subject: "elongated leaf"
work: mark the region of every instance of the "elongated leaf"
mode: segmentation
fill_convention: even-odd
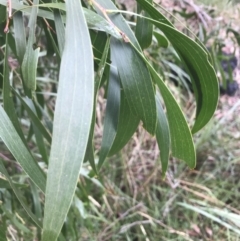
[[[152,41],[153,29],[153,25],[146,19],[141,17],[137,17],[137,22],[135,32],[136,37],[142,49],[149,47]],[[138,5],[138,13],[139,13],[147,17],[149,17],[149,16],[146,12],[142,10],[141,6]],[[153,1],[151,0],[147,0],[151,5]]]
[[[59,49],[59,50],[61,57],[63,52],[65,40],[65,30],[64,25],[61,14],[59,10],[60,9],[55,9],[54,12],[54,24],[55,22],[57,36]]]
[[[29,176],[36,185],[44,192],[45,192],[46,179],[44,174],[38,165],[33,158],[31,154],[25,146],[23,142],[17,133],[15,129],[7,115],[1,106],[0,107],[0,136],[5,144],[8,148],[9,150],[19,163],[23,169]]]
[[[13,15],[14,31],[14,36],[16,47],[17,57],[19,62],[22,63],[23,61],[24,56],[26,49],[26,39],[25,28],[23,20],[23,16],[22,12],[18,12]]]
[[[3,99],[5,112],[0,106],[0,136],[10,151],[16,159],[19,162],[23,169],[29,176],[38,187],[44,192],[45,190],[45,186],[46,182],[45,177],[42,171],[37,164],[33,158],[28,148],[16,114],[12,97],[11,87],[9,81],[9,71],[7,62],[8,56],[8,46],[6,46],[4,68],[4,76]],[[6,41],[8,44],[8,33],[6,36]]]
[[[150,134],[155,134],[156,126],[156,104],[154,96],[155,96],[152,81],[149,77],[149,73],[144,62],[137,53],[129,44],[122,41],[115,39],[111,39],[111,52],[114,57],[124,91],[130,107],[132,112],[136,115],[143,121],[144,127]]]
[[[9,77],[8,55],[8,34],[6,34],[6,40],[5,57],[4,61],[3,80],[3,102],[4,110],[5,110],[13,125],[21,139],[24,143],[26,147],[27,145],[24,136],[19,123],[18,118],[16,114],[14,105],[12,95]]]
[[[58,93],[55,110],[52,144],[50,158],[47,182],[43,229],[43,241],[54,241],[58,237],[72,201],[78,178],[79,173],[86,149],[91,123],[94,101],[94,83],[93,54],[89,35],[80,0],[66,1],[67,13],[65,44],[60,71]]]
[[[145,61],[148,66],[153,78],[157,85],[159,89],[163,99],[166,107],[167,113],[168,122],[170,131],[172,155],[186,162],[190,168],[194,168],[196,164],[196,154],[194,145],[191,132],[189,128],[185,118],[180,108],[172,94],[163,81],[151,65],[140,52],[136,50],[138,53]]]
[[[32,123],[32,124],[35,136],[35,137],[39,152],[42,158],[45,163],[48,163],[48,155],[45,144],[44,140],[43,135],[38,126],[43,127],[45,131],[46,132],[47,132],[45,128],[43,126],[39,120],[37,123],[38,124]],[[26,102],[28,102],[28,110],[32,112],[32,113],[36,115],[36,111],[35,107],[33,103],[30,99],[27,99]]]
[[[196,119],[192,131],[194,133],[198,131],[206,125],[209,121],[213,115],[216,109],[218,101],[219,90],[218,81],[213,67],[210,63],[207,54],[202,47],[191,39],[174,28],[169,24],[163,24],[160,19],[162,16],[154,7],[145,0],[136,0],[149,14],[153,19],[149,19],[150,23],[151,22],[161,30],[169,40],[179,55],[181,59],[185,64],[190,74],[193,86],[197,104]]]
[[[117,129],[117,133],[111,148],[109,155],[110,156],[117,153],[118,152],[125,146],[132,136],[136,130],[140,121],[140,120],[137,116],[132,113],[130,109],[126,98],[123,89],[121,92],[121,96],[120,111],[118,125]]]
[[[35,31],[37,16],[38,8],[39,7],[36,6],[32,7],[32,10],[28,26],[29,28],[29,36],[27,44],[26,52],[25,52],[21,67],[23,77],[23,81],[25,86],[27,90],[25,94],[30,98],[32,98],[32,91],[35,91],[36,87],[36,74],[38,59],[40,48],[38,48],[34,49],[35,41]],[[33,4],[36,5],[39,3],[39,0],[34,0]]]
[[[21,193],[19,192],[17,188],[12,181],[5,168],[1,159],[0,160],[0,172],[5,176],[9,183],[11,187],[17,198],[29,216],[34,222],[37,226],[41,228],[42,226],[38,219],[37,218],[32,212],[29,208],[25,203],[23,200]]]
[[[156,93],[157,112],[158,116],[157,125],[156,136],[158,144],[160,151],[160,158],[162,166],[162,176],[165,177],[165,174],[167,170],[169,157],[170,151],[170,132],[167,118],[165,114],[161,103],[160,96],[159,92]]]
[[[119,72],[120,79],[130,108],[132,112],[136,115],[143,121],[144,127],[150,134],[155,134],[156,126],[156,121],[157,117],[156,110],[155,95],[152,82],[151,77],[148,70],[146,65],[131,46],[127,43],[116,39],[112,39],[111,44],[111,50],[113,55],[116,59],[116,66]],[[121,14],[110,15],[111,20],[127,37],[138,50],[141,51],[141,48],[134,34],[130,28]],[[95,0],[102,8],[109,9],[118,10],[111,0]],[[95,9],[99,12],[99,9]]]
[[[89,161],[90,164],[95,174],[97,174],[97,170],[95,164],[94,154],[93,141],[94,129],[95,125],[96,113],[96,103],[97,95],[100,85],[101,81],[103,77],[104,70],[106,66],[106,63],[109,51],[110,42],[110,38],[108,37],[106,40],[104,37],[105,42],[106,42],[104,48],[102,55],[102,57],[100,63],[99,62],[97,73],[95,77],[94,99],[93,115],[92,118],[91,128],[88,141],[87,147],[84,159],[84,161]],[[100,40],[102,40],[102,33],[98,33],[97,35],[100,35]],[[97,36],[96,38],[97,40],[95,41],[99,42],[99,38]],[[106,37],[105,35],[103,36]]]
[[[41,196],[40,196],[36,187],[31,181],[30,184],[30,185],[32,197],[33,201],[34,209],[35,216],[39,219],[37,220],[42,220],[43,212],[41,202],[42,202],[41,200]]]
[[[172,155],[186,162],[190,168],[194,168],[196,164],[196,155],[192,137],[190,130],[182,112],[176,101],[164,83],[157,74],[154,69],[150,68],[151,73],[159,88],[165,104],[166,106],[169,126],[171,138],[171,143]]]
[[[119,115],[120,105],[120,81],[118,76],[118,72],[115,66],[112,65],[110,71],[110,75],[108,87],[107,101],[106,112],[104,120],[104,127],[102,141],[100,153],[99,158],[98,168],[100,168],[101,167],[109,152],[114,141],[116,134]]]
[[[140,120],[139,116],[134,115],[129,106],[128,103],[127,99],[124,93],[124,92],[123,88],[121,91],[120,104],[120,109],[116,135],[110,151],[108,155],[110,156],[117,153],[118,152],[125,146],[132,136],[136,130],[139,124]],[[112,56],[112,60],[114,64],[115,61],[114,56]]]

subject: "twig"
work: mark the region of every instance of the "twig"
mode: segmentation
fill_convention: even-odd
[[[4,33],[8,33],[9,32],[9,28],[10,20],[12,17],[12,4],[11,0],[8,0],[7,3],[7,7],[8,17],[6,21],[6,25],[4,29]]]
[[[94,5],[101,11],[103,15],[112,27],[121,35],[123,39],[126,43],[129,42],[130,42],[130,41],[126,34],[119,29],[112,21],[107,14],[107,10],[104,8],[94,0],[90,0],[90,3]]]

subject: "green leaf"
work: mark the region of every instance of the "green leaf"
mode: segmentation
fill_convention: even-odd
[[[19,192],[17,188],[13,183],[11,180],[10,176],[8,174],[6,169],[3,164],[2,160],[0,158],[0,172],[5,176],[9,183],[11,187],[17,198],[21,204],[22,206],[29,216],[34,222],[37,226],[41,228],[42,226],[38,219],[37,218],[32,212],[29,208],[25,203],[23,200],[21,193]]]
[[[185,118],[180,108],[172,94],[163,81],[151,65],[138,50],[138,53],[146,63],[152,75],[153,80],[155,81],[160,91],[162,97],[164,101],[166,108],[169,127],[170,131],[172,155],[186,162],[190,168],[194,168],[196,164],[196,154],[194,145],[191,132],[189,128]]]
[[[135,32],[136,37],[142,49],[145,49],[149,47],[152,41],[153,29],[153,25],[146,19],[138,16],[137,18],[137,22]],[[141,6],[138,5],[138,13],[142,14],[144,16],[149,17],[149,16],[144,10],[143,12]],[[151,5],[153,1],[151,0],[147,0]]]
[[[147,67],[143,60],[139,57],[135,50],[127,43],[117,39],[111,39],[111,50],[112,54],[116,60],[116,66],[118,70],[122,85],[130,108],[132,112],[136,115],[143,121],[144,127],[150,134],[155,134],[156,126],[157,115],[156,110],[155,95],[152,81]],[[141,48],[134,34],[130,28],[121,14],[116,14],[109,16],[111,20],[127,37],[140,52]],[[95,0],[101,7],[105,9],[109,9],[118,10],[114,4],[109,0]],[[96,10],[100,12],[99,8]]]
[[[156,133],[156,137],[157,141],[160,151],[160,158],[162,166],[162,175],[164,178],[167,170],[169,157],[170,151],[170,132],[167,118],[165,114],[162,106],[159,92],[156,93],[157,112],[158,116]]]
[[[5,21],[7,17],[6,15],[7,11],[6,13],[6,7],[2,5],[0,5],[0,23],[1,23]]]
[[[148,0],[136,0],[136,1],[142,8],[143,9],[155,20],[165,24],[169,26],[174,27],[174,26],[166,17],[150,4]]]
[[[113,13],[115,14],[109,15],[109,17],[114,24],[125,34],[139,51],[141,51],[141,48],[133,32],[122,15],[121,14],[117,14]],[[119,10],[113,3],[111,0],[94,0],[104,9]],[[95,9],[99,12],[100,15],[101,13],[102,12],[98,9]]]
[[[46,129],[42,123],[38,118],[38,117],[30,107],[31,104],[33,109],[34,108],[32,100],[26,99],[28,98],[23,98],[18,94],[16,90],[12,89],[12,90],[19,99],[21,102],[21,103],[27,112],[33,124],[38,128],[41,133],[41,134],[49,143],[50,144],[52,139],[51,135]]]
[[[92,47],[86,21],[84,17],[80,0],[73,0],[71,1],[66,1],[67,15],[65,39],[65,45],[60,70],[58,93],[55,110],[53,133],[47,181],[43,228],[43,241],[56,240],[60,232],[73,198],[82,162],[84,158],[90,130],[94,103],[94,76]]]
[[[98,32],[96,37],[94,43],[97,42],[96,44],[100,42],[101,47],[100,49],[104,48],[103,50],[101,59],[99,64],[98,67],[97,73],[95,77],[94,99],[94,103],[92,121],[91,128],[89,136],[88,143],[85,155],[84,162],[88,160],[95,174],[97,174],[97,170],[95,164],[94,154],[93,141],[95,123],[96,115],[96,104],[97,96],[101,81],[102,81],[103,76],[109,51],[110,42],[110,38],[101,32]],[[105,42],[105,46],[102,46],[103,41]],[[99,44],[98,46],[95,47],[99,47]]]
[[[146,10],[153,19],[149,19],[153,24],[161,30],[172,44],[181,59],[184,63],[190,74],[197,103],[196,118],[194,125],[192,129],[192,133],[197,132],[207,124],[213,115],[216,109],[218,101],[219,91],[218,81],[213,67],[209,61],[207,52],[198,44],[188,37],[169,25],[161,23],[159,19],[163,16],[145,0],[137,0],[138,4],[139,2],[145,11]]]
[[[27,148],[27,144],[26,142],[22,131],[19,123],[18,118],[16,114],[14,105],[12,95],[9,77],[8,54],[8,34],[6,34],[6,40],[5,57],[4,62],[3,81],[4,79],[3,86],[3,103],[4,109],[12,123],[18,134],[25,145]]]
[[[111,39],[111,52],[114,57],[124,91],[130,107],[132,112],[140,118],[143,122],[144,128],[150,133],[154,135],[156,128],[156,121],[157,117],[156,108],[155,95],[152,81],[147,68],[144,62],[137,53],[134,48],[132,48],[130,44],[116,39]]]
[[[165,34],[171,42],[188,69],[192,81],[197,104],[196,119],[194,125],[192,129],[192,134],[198,131],[202,128],[209,122],[213,115],[216,109],[218,101],[219,91],[218,81],[214,70],[212,65],[210,64],[207,53],[195,42],[186,36],[172,28],[167,26],[161,26],[161,29]]]
[[[26,39],[25,28],[24,23],[23,16],[22,12],[18,12],[13,15],[14,31],[14,36],[16,47],[17,56],[19,63],[22,63],[24,58],[24,56],[26,49]]]
[[[162,96],[167,110],[167,114],[170,132],[171,140],[171,145],[172,155],[186,162],[190,168],[194,168],[196,164],[196,156],[195,149],[191,133],[185,118],[181,110],[173,96],[166,86],[165,84],[153,68],[152,69],[149,64],[149,68],[152,74],[153,78],[156,82],[158,86]]]
[[[57,9],[55,10],[54,11],[54,22],[55,24],[57,37],[59,49],[59,50],[61,57],[63,52],[65,41],[65,30],[64,25],[60,11]]]
[[[118,72],[115,66],[113,66],[114,64],[114,60],[110,69],[110,74],[108,87],[107,100],[106,112],[104,120],[104,127],[102,141],[99,157],[98,169],[99,168],[100,169],[110,150],[115,138],[117,130],[118,119],[120,107],[120,91],[121,93],[120,86],[120,81],[118,76]]]
[[[25,146],[23,142],[16,131],[11,121],[1,106],[0,107],[0,136],[5,144],[8,148],[9,150],[19,163],[23,169],[37,186],[44,192],[45,191],[46,179],[44,174],[36,162],[33,158],[31,154]]]
[[[0,188],[9,189],[11,189],[11,187],[8,181],[2,176],[0,178]],[[13,182],[16,187],[17,185],[17,188],[22,189],[20,188],[25,188],[25,190],[28,186],[26,184],[16,183],[18,182]]]
[[[36,87],[36,75],[38,59],[40,48],[34,48],[35,42],[35,31],[37,16],[38,8],[37,6],[33,6],[28,26],[29,30],[29,37],[28,39],[26,51],[22,62],[21,69],[23,77],[23,81],[25,86],[27,90],[25,93],[29,98],[32,98],[32,92],[35,91]],[[34,0],[33,4],[38,6],[39,1],[40,0]]]
[[[123,90],[121,90],[121,96],[120,111],[117,129],[117,133],[113,143],[110,151],[109,152],[109,156],[113,155],[120,151],[127,143],[129,141],[136,130],[139,124],[140,120],[137,116],[132,113],[129,106]]]
[[[38,191],[35,185],[31,182],[30,183],[31,193],[33,201],[33,205],[35,216],[39,219],[37,220],[42,220],[43,213],[42,206],[41,201],[42,203],[41,196]]]
[[[154,31],[154,35],[156,38],[158,42],[159,47],[167,48],[169,44],[169,43],[166,37],[162,34],[158,32]]]

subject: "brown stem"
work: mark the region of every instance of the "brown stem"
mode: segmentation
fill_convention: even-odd
[[[94,0],[90,0],[90,2],[94,5],[101,11],[103,15],[109,23],[122,37],[125,42],[130,42],[130,41],[126,34],[119,29],[112,21],[107,14],[107,12],[105,8],[104,8]]]

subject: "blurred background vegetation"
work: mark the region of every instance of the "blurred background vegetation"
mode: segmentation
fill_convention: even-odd
[[[93,176],[87,164],[83,165],[79,184],[76,191],[77,193],[63,228],[63,236],[58,240],[127,240],[132,241],[149,240],[240,240],[240,185],[239,181],[240,173],[240,94],[238,88],[240,77],[239,59],[240,31],[239,21],[240,17],[240,7],[238,1],[200,0],[196,1],[172,0],[161,0],[158,9],[164,12],[179,29],[193,38],[197,37],[209,48],[219,80],[222,94],[219,100],[219,106],[213,119],[204,129],[194,136],[197,152],[197,169],[191,170],[183,163],[171,157],[166,178],[162,179],[159,152],[155,140],[140,127],[128,145],[118,154],[106,161],[98,177]],[[160,37],[156,34],[151,47],[144,52],[151,61],[155,68],[160,72],[182,108],[190,125],[194,120],[194,98],[188,80],[188,76],[172,48]],[[7,232],[8,240],[39,240],[40,235],[27,216],[4,177],[0,175],[0,230],[0,234]],[[0,158],[3,159],[13,180],[29,205],[37,216],[41,217],[43,199],[34,185],[27,188],[25,181],[26,176],[22,173],[5,146],[0,141]],[[48,109],[48,116],[44,116],[46,123],[50,123],[55,103],[57,59],[46,54],[40,60],[38,71],[44,72],[47,77],[38,80],[41,88],[38,96],[40,104],[43,99],[43,93]],[[104,93],[98,97],[97,108],[97,120],[95,130],[95,142],[96,150],[100,149],[103,126],[103,111],[105,107]],[[28,130],[30,123],[20,100],[15,100],[19,107],[18,110],[22,125]],[[32,150],[36,158],[40,156],[36,140],[29,131],[29,138]],[[134,1],[119,1],[119,6],[123,9],[131,10],[135,8]],[[12,78],[17,79],[15,60],[9,59]],[[128,14],[128,20],[134,22],[134,17]],[[43,48],[48,52],[43,39],[41,43]],[[0,65],[2,69],[3,62],[1,58]]]

